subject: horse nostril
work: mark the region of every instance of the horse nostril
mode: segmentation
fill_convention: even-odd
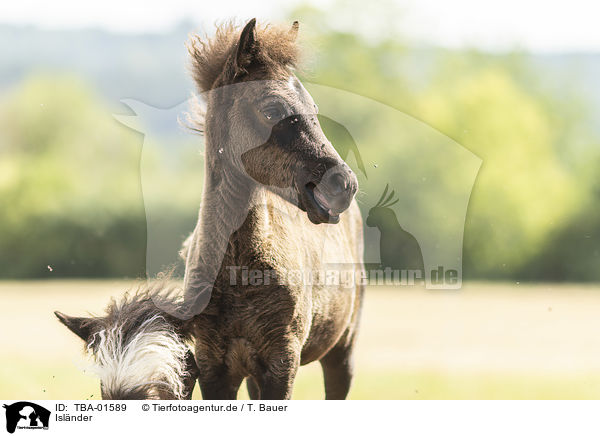
[[[330,192],[334,195],[338,195],[347,190],[348,184],[346,177],[339,173],[332,175],[330,182]]]

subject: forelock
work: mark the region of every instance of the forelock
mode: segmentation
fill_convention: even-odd
[[[191,59],[191,72],[199,91],[204,92],[214,88],[219,77],[227,65],[229,59],[234,55],[242,28],[230,22],[217,27],[214,37],[194,35],[187,44]],[[299,61],[300,53],[295,34],[290,32],[287,28],[265,24],[256,26],[257,40],[255,57],[257,61],[266,72],[273,71],[289,67],[296,67]]]

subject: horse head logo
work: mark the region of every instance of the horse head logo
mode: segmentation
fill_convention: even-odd
[[[42,428],[47,429],[49,425],[49,421],[51,412],[45,408],[34,403],[23,401],[3,406],[6,410],[6,428],[8,433],[14,433],[18,426],[21,428]]]

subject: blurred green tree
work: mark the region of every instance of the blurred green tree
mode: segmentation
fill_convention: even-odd
[[[471,199],[465,229],[464,262],[467,279],[600,280],[600,198],[597,175],[600,170],[600,138],[594,129],[584,90],[578,89],[576,77],[564,88],[546,86],[544,71],[525,53],[490,54],[467,50],[454,51],[414,45],[400,35],[402,13],[372,4],[364,11],[369,20],[355,14],[354,0],[335,2],[329,11],[302,5],[288,15],[302,22],[300,37],[307,53],[306,68],[299,73],[304,80],[351,91],[391,106],[434,127],[484,159]],[[0,278],[139,276],[145,274],[146,220],[140,180],[140,164],[143,136],[113,120],[110,108],[80,78],[41,75],[25,78],[19,87],[3,97],[0,106]],[[142,161],[148,176],[144,188],[155,212],[154,219],[182,240],[193,225],[202,178],[195,147],[180,149],[189,155],[177,158],[178,138],[154,138]],[[359,107],[342,107],[353,127],[369,132],[371,160],[385,162],[382,144],[389,142],[390,115],[362,112]],[[442,177],[445,161],[420,162],[417,147],[401,150],[411,163],[404,169],[418,174],[425,165],[441,171],[435,182],[450,186],[457,181]],[[353,143],[347,130],[323,116],[323,127],[334,144],[348,151]],[[396,189],[403,209],[418,202],[436,213],[435,192],[426,192],[422,199],[400,188]],[[174,252],[180,240],[159,242],[168,253]],[[422,139],[414,132],[406,132],[404,139],[414,143]],[[168,153],[172,162],[166,165],[165,145],[174,146]],[[367,27],[367,23],[378,23],[377,33]],[[394,177],[380,174],[382,180]]]
[[[22,277],[83,276],[89,277],[112,276],[138,276],[144,274],[145,222],[137,169],[141,144],[140,135],[119,125],[111,116],[110,112],[81,81],[73,77],[39,77],[29,78],[8,97],[0,109],[0,276],[5,278]]]
[[[308,39],[304,42],[312,57],[304,77],[317,83],[345,89],[385,103],[425,122],[458,142],[484,160],[474,188],[465,225],[464,247],[465,277],[482,279],[600,280],[599,256],[600,238],[600,202],[594,200],[594,176],[600,169],[598,134],[592,131],[584,93],[573,83],[566,89],[554,89],[543,82],[544,72],[533,64],[526,53],[487,54],[472,50],[455,51],[428,47],[412,47],[387,26],[389,19],[381,21],[383,27],[371,38],[360,37],[353,27],[340,25],[337,11],[352,10],[352,1],[338,1],[330,10],[303,6],[291,12],[289,17],[309,21]],[[374,115],[359,121],[365,128],[383,133],[373,135],[372,149],[385,143],[386,119]],[[333,143],[347,140],[336,131],[326,131]],[[367,13],[371,17],[380,15],[386,9],[372,6]],[[342,110],[360,112],[355,107]]]

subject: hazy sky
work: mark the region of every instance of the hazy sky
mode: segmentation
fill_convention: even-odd
[[[402,13],[398,15],[398,25],[404,34],[415,40],[456,47],[464,45],[495,49],[513,48],[517,47],[540,51],[600,51],[599,0],[539,1],[517,0],[389,0],[396,4]],[[157,31],[165,30],[184,19],[189,19],[202,24],[233,17],[245,19],[255,16],[273,19],[281,18],[284,13],[281,0],[250,1],[246,0],[193,0],[144,1],[107,0],[88,2],[77,0],[63,0],[41,1],[25,0],[17,1],[1,0],[0,5],[0,22],[38,25],[53,28],[77,28],[93,26],[122,32]],[[356,20],[372,20],[369,28],[377,28],[376,18],[369,17],[370,1],[365,0],[363,10],[344,11],[346,16],[354,14]],[[308,0],[311,4],[330,5],[334,0]],[[301,0],[288,0],[287,8]]]

